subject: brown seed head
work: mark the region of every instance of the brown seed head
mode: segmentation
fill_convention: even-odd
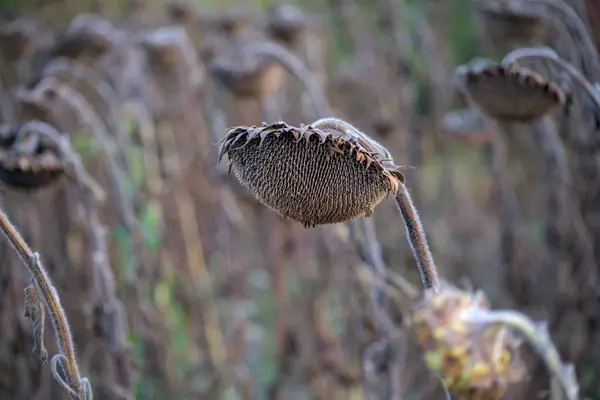
[[[98,15],[90,14],[81,14],[72,21],[67,31],[54,47],[54,56],[63,56],[71,58],[85,58],[96,59],[102,56],[109,50],[115,46],[122,40],[122,36],[115,26],[109,21]]]
[[[236,96],[242,98],[261,98],[276,91],[281,86],[284,74],[284,70],[280,63],[274,58],[270,56],[261,54],[248,54],[244,52],[245,41],[240,41],[231,43],[227,51],[223,54],[213,59],[209,64],[208,69],[213,78]]]
[[[219,159],[227,154],[237,179],[263,204],[282,216],[303,223],[307,228],[318,225],[343,222],[361,216],[370,216],[375,207],[391,192],[395,192],[404,181],[404,177],[397,166],[380,152],[376,151],[377,146],[364,146],[366,138],[352,138],[337,132],[315,129],[311,125],[298,127],[290,126],[281,122],[255,127],[236,127],[229,130],[222,142]]]
[[[271,36],[278,40],[279,40],[288,45],[293,46],[301,42],[305,35],[307,30],[307,20],[305,14],[298,8],[294,5],[290,4],[279,4],[271,8],[271,14],[268,21],[267,29]]]
[[[167,4],[166,11],[168,16],[173,22],[181,24],[187,24],[198,20],[199,14],[197,9],[193,3],[187,0],[174,0]]]
[[[10,61],[17,60],[31,53],[36,48],[36,39],[39,32],[38,26],[36,22],[27,18],[19,18],[7,23],[0,24],[0,52],[4,59]]]
[[[504,66],[491,63],[474,68],[467,66],[460,66],[457,71],[457,77],[462,88],[482,111],[493,118],[509,122],[530,122],[549,114],[559,105],[564,103],[565,96],[562,90],[555,84],[547,80],[541,75],[529,69],[515,66]]]
[[[0,149],[0,181],[16,188],[27,189],[33,189],[45,186],[56,180],[64,171],[64,166],[56,147],[36,132],[25,131],[17,135],[18,131],[14,129],[1,129],[2,137]]]
[[[489,310],[489,304],[482,292],[470,294],[449,286],[443,286],[436,292],[428,290],[413,306],[412,313],[413,326],[418,340],[424,351],[425,361],[431,371],[440,374],[447,388],[453,393],[468,399],[498,399],[505,393],[509,384],[521,381],[525,376],[526,371],[523,362],[517,357],[520,341],[504,327],[475,325],[466,321],[464,315],[473,309]]]
[[[501,1],[483,1],[477,2],[475,8],[477,15],[479,28],[486,37],[490,39],[493,45],[503,50],[510,50],[520,46],[526,46],[542,42],[549,32],[549,28],[543,16],[538,12],[528,9],[527,5],[520,1],[503,0]]]

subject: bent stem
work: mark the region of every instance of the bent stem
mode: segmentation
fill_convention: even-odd
[[[546,6],[549,8],[553,8],[566,16],[569,21],[573,23],[575,28],[578,33],[587,53],[586,55],[590,57],[593,62],[593,67],[595,70],[595,75],[600,74],[600,61],[597,54],[596,46],[591,39],[585,24],[574,9],[564,1],[558,0],[528,0],[532,3],[535,3]]]
[[[36,288],[49,311],[55,332],[59,353],[53,357],[52,364],[60,364],[60,368],[53,368],[54,377],[74,399],[90,399],[92,394],[87,378],[82,378],[76,361],[75,350],[66,314],[61,304],[59,295],[52,283],[50,278],[42,264],[38,253],[31,250],[16,228],[10,221],[4,211],[0,208],[0,227],[15,250],[30,271]],[[59,369],[63,371],[66,377],[66,381],[58,374]]]
[[[558,351],[552,342],[545,325],[543,324],[537,324],[532,320],[523,314],[509,310],[485,311],[474,308],[467,311],[464,316],[468,322],[480,324],[493,324],[506,326],[521,334],[541,359],[547,369],[552,381],[551,388],[551,400],[559,400],[565,398],[568,400],[577,400],[579,389],[574,370],[572,365],[563,365]]]
[[[561,58],[552,49],[541,47],[543,48],[525,48],[517,49],[507,54],[503,59],[501,63],[506,66],[509,66],[514,63],[518,63],[518,61],[527,58],[540,58],[549,61],[559,67],[573,77],[586,93],[590,96],[598,110],[600,110],[600,94],[595,90],[587,79],[571,64]]]
[[[437,292],[439,288],[439,282],[437,270],[427,240],[426,235],[416,208],[413,203],[407,188],[403,183],[399,183],[399,188],[395,195],[396,202],[404,220],[406,228],[407,239],[410,245],[421,276],[422,283],[426,289],[432,289]]]

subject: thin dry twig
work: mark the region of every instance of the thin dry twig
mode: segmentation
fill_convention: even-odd
[[[47,307],[55,332],[59,353],[53,356],[51,363],[54,377],[57,381],[69,394],[73,399],[88,400],[93,398],[91,387],[88,379],[81,376],[75,354],[75,348],[71,334],[68,319],[60,301],[59,295],[43,265],[37,252],[33,252],[4,212],[0,209],[0,227],[19,256],[31,272],[35,287]]]

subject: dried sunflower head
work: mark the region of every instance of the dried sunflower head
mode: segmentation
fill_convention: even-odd
[[[173,0],[167,4],[166,8],[166,12],[168,16],[173,22],[181,24],[187,24],[192,22],[198,20],[198,10],[192,2],[185,0]]]
[[[177,26],[164,26],[148,33],[141,39],[141,44],[145,51],[148,62],[152,70],[159,75],[162,73],[169,75],[181,75],[186,74],[190,78],[185,80],[195,85],[202,83],[203,78],[203,73],[200,67],[200,63],[193,45],[188,35],[183,27]]]
[[[411,318],[418,342],[424,351],[426,365],[433,372],[440,374],[447,388],[453,393],[468,399],[499,399],[506,391],[509,385],[524,380],[526,373],[525,365],[518,355],[518,349],[521,343],[506,327],[474,324],[467,321],[464,314],[474,310],[489,310],[489,304],[482,292],[471,294],[450,286],[442,286],[438,292],[428,291],[413,305]]]
[[[505,66],[492,63],[482,63],[477,66],[462,66],[458,68],[456,74],[459,85],[465,92],[484,113],[493,118],[509,122],[530,122],[549,114],[565,101],[565,95],[559,86],[549,81],[539,74],[529,69],[513,65]]]
[[[3,58],[9,61],[17,60],[33,52],[36,47],[36,39],[38,38],[39,28],[36,22],[27,18],[19,18],[7,23],[0,24],[0,51]]]
[[[477,25],[484,36],[490,39],[493,45],[502,50],[510,50],[522,46],[527,46],[542,42],[548,34],[549,28],[544,16],[538,12],[531,9],[525,2],[509,0],[481,1],[475,3],[475,8],[477,19]]]
[[[92,14],[81,14],[74,19],[65,33],[58,41],[54,49],[54,55],[58,57],[63,56],[71,58],[84,59],[86,58],[94,60],[99,58],[123,40],[122,35],[110,21],[98,15]]]
[[[222,142],[219,161],[226,153],[237,178],[260,202],[282,216],[302,223],[307,227],[342,222],[361,216],[370,216],[373,210],[390,192],[394,192],[404,181],[404,177],[392,160],[388,157],[389,153],[380,151],[381,146],[372,142],[365,136],[354,136],[325,128],[316,130],[312,125],[296,127],[280,122],[258,126],[230,128]]]
[[[242,98],[261,98],[276,91],[281,86],[284,74],[284,70],[280,63],[274,58],[270,56],[262,54],[249,54],[243,50],[247,43],[243,40],[238,41],[233,41],[222,55],[215,57],[208,66],[209,71],[215,80],[236,96]]]
[[[0,129],[1,138],[0,143],[0,181],[12,187],[24,189],[34,189],[48,185],[62,175],[64,171],[64,164],[55,145],[36,132],[24,131],[19,132],[14,128],[6,129]]]
[[[305,14],[298,8],[294,5],[290,4],[279,4],[272,7],[267,25],[267,29],[270,35],[288,45],[293,46],[299,43],[305,36],[308,25]]]

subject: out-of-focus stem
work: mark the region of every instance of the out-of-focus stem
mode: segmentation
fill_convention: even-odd
[[[551,385],[552,391],[552,399],[557,399],[578,400],[579,387],[572,366],[567,366],[563,365],[558,351],[552,342],[545,326],[536,323],[526,316],[517,312],[508,310],[484,311],[473,308],[465,312],[464,316],[467,321],[478,324],[496,324],[509,327],[523,336],[529,344],[542,360],[548,371],[551,378],[556,384]],[[562,393],[556,393],[558,389]]]

